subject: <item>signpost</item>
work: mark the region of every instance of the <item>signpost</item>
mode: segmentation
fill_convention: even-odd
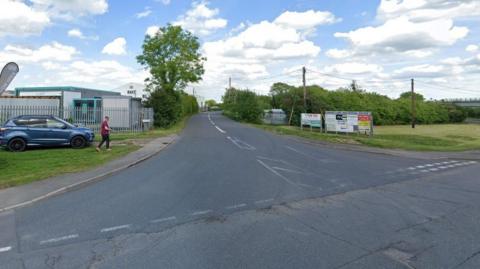
[[[325,115],[325,119],[326,129],[327,132],[355,133],[361,133],[371,135],[373,134],[373,120],[371,112],[363,112],[341,111],[327,111]]]
[[[303,128],[303,126],[310,126],[310,129],[314,128],[322,128],[322,123],[321,118],[322,120],[321,114],[303,113],[301,113],[301,122],[300,126],[302,130]]]
[[[5,65],[0,74],[0,95],[5,91],[18,72],[19,72],[19,68],[17,64],[13,62],[10,62]]]

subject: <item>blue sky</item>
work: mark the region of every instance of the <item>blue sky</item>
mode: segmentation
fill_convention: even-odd
[[[236,0],[222,1],[139,0],[133,1],[79,0],[64,1],[58,0],[0,0],[0,65],[12,60],[19,63],[21,71],[11,86],[71,85],[105,89],[112,89],[129,82],[141,83],[149,73],[136,64],[135,56],[141,53],[141,45],[147,30],[170,23],[178,24],[198,36],[202,44],[202,53],[207,57],[205,79],[196,85],[189,85],[187,89],[190,93],[194,87],[203,98],[220,100],[230,76],[235,87],[247,88],[266,94],[271,84],[278,81],[299,85],[301,81],[301,66],[307,66],[307,81],[332,89],[347,85],[354,78],[362,88],[395,97],[408,88],[408,80],[413,77],[418,81],[418,91],[430,98],[479,97],[477,86],[480,81],[480,2],[473,0],[431,0],[321,1],[317,0],[265,1]]]

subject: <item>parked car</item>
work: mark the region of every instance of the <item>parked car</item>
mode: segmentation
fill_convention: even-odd
[[[69,145],[73,148],[82,148],[90,144],[94,139],[94,133],[90,128],[78,127],[54,116],[22,115],[8,120],[0,129],[0,146],[5,147],[9,150],[14,152],[23,151],[29,146],[52,146]]]

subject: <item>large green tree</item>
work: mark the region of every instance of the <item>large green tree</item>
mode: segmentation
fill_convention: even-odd
[[[150,83],[165,90],[183,90],[187,84],[200,81],[204,72],[203,64],[206,59],[199,52],[200,44],[197,38],[188,31],[184,30],[179,26],[170,25],[160,28],[158,32],[152,36],[146,36],[142,47],[144,52],[137,57],[138,62],[147,68],[151,74]]]
[[[151,77],[146,80],[147,86],[147,90],[151,92],[150,98],[147,101],[147,105],[153,107],[155,112],[155,126],[167,127],[178,121],[183,116],[190,113],[184,111],[187,106],[182,106],[180,100],[185,99],[181,92],[189,83],[194,83],[200,81],[204,73],[204,69],[203,65],[206,59],[199,52],[200,44],[197,38],[188,31],[184,30],[179,26],[174,26],[169,24],[165,27],[160,28],[156,34],[152,36],[147,35],[142,46],[143,51],[141,55],[137,56],[137,61],[150,72]]]

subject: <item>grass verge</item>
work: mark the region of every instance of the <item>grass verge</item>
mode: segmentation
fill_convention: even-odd
[[[164,129],[156,129],[143,133],[114,133],[110,136],[112,141],[123,141],[121,145],[114,145],[113,150],[109,152],[103,151],[98,154],[95,150],[95,145],[82,149],[75,150],[70,148],[44,148],[32,149],[19,153],[13,153],[0,148],[0,189],[24,184],[67,173],[80,172],[100,166],[110,161],[123,156],[140,148],[132,142],[136,139],[150,139],[167,136],[172,134],[179,133],[184,127],[188,118],[186,118],[171,127]],[[98,134],[96,139],[99,139]]]
[[[407,125],[385,126],[379,126],[375,128],[373,137],[368,137],[360,135],[327,134],[316,132],[312,132],[307,128],[302,131],[299,127],[287,126],[253,125],[254,126],[277,134],[298,136],[309,139],[345,144],[351,144],[364,145],[381,148],[398,149],[421,151],[455,151],[476,150],[480,149],[480,125],[468,124],[443,124],[441,125],[419,125],[414,129]]]
[[[145,132],[137,133],[117,133],[113,132],[109,135],[112,141],[120,141],[134,139],[146,139],[166,136],[178,133],[185,127],[187,121],[188,121],[189,117],[187,117],[168,128],[156,128]],[[98,133],[95,138],[95,141],[98,142],[101,140],[101,136]]]

